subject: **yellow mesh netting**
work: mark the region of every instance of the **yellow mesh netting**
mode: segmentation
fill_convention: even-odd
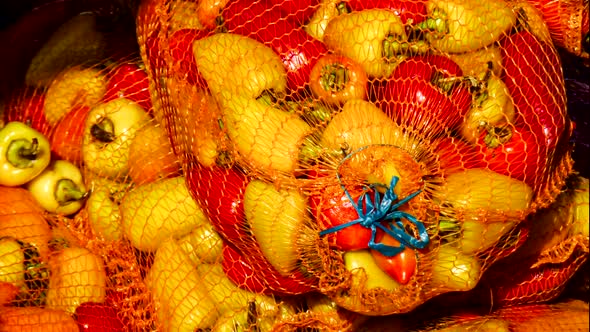
[[[573,125],[568,116],[562,64],[554,43],[580,55],[569,32],[561,38],[542,4],[524,1],[424,0],[418,1],[292,1],[146,0],[136,3],[90,4],[63,16],[63,24],[34,55],[4,99],[4,123],[23,122],[2,160],[11,167],[0,172],[0,330],[100,328],[116,331],[369,330],[397,327],[403,331],[535,328],[544,313],[575,316],[577,320],[556,325],[577,327],[578,313],[587,313],[587,304],[537,305],[557,298],[588,257],[588,180],[575,174],[570,141]],[[432,313],[433,308],[464,303],[486,307],[486,316]],[[15,169],[44,168],[37,174],[19,174]],[[31,127],[48,140],[29,139]],[[45,160],[48,166],[30,166]]]

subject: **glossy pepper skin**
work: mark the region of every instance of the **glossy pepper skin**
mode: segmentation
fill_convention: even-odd
[[[388,9],[392,11],[401,18],[402,22],[405,24],[411,25],[419,23],[425,20],[427,16],[426,0],[349,0],[345,0],[345,3],[354,11],[359,11],[367,9],[373,9],[377,8],[382,9]]]
[[[472,103],[472,96],[467,86],[463,81],[463,74],[459,66],[446,56],[440,55],[428,55],[407,58],[398,65],[384,86],[378,89],[377,101],[382,110],[400,124],[421,131],[426,131],[427,135],[436,135],[446,130],[453,129],[459,125],[470,108]]]
[[[301,272],[295,272],[288,276],[281,275],[264,257],[258,244],[254,241],[251,232],[246,226],[246,222],[243,201],[246,187],[250,180],[239,169],[234,167],[230,168],[221,166],[205,167],[195,163],[187,172],[187,180],[192,194],[208,215],[212,224],[222,237],[233,244],[239,252],[244,253],[244,260],[253,270],[269,291],[275,294],[303,294],[314,290],[317,281],[313,278],[304,276]]]
[[[305,32],[298,23],[285,16],[281,11],[275,9],[270,1],[266,0],[254,2],[250,0],[236,0],[225,7],[222,13],[224,27],[230,32],[250,37],[272,48],[280,57],[287,72],[287,86],[291,93],[302,93],[308,85],[310,73],[313,66],[317,61],[319,57],[327,52],[325,45]]]
[[[528,31],[521,31],[505,37],[500,42],[502,57],[502,64],[504,68],[502,77],[514,102],[516,110],[516,121],[527,125],[538,136],[549,151],[555,148],[567,125],[567,118],[564,79],[560,59],[555,49],[551,45],[540,40]]]
[[[128,99],[137,103],[148,112],[151,112],[152,108],[152,103],[149,91],[149,82],[147,73],[143,67],[136,63],[130,62],[125,62],[115,67],[107,75],[108,80],[106,93],[103,97],[103,103],[120,97]]]
[[[543,143],[542,138],[533,131],[525,126],[520,125],[516,126],[510,125],[502,127],[495,127],[484,130],[478,140],[478,146],[482,154],[483,160],[487,168],[501,174],[523,181],[533,188],[542,183],[547,164],[547,159],[549,151]]]
[[[307,23],[317,8],[321,0],[270,0],[269,2],[274,6],[272,10],[277,10],[277,6],[280,11],[287,17],[301,25]]]
[[[85,199],[87,194],[81,170],[73,163],[63,160],[53,160],[50,164],[44,171],[27,184],[27,188],[43,208],[50,213],[56,213],[66,215],[70,215],[75,213],[82,208]]]
[[[15,121],[7,123],[4,127],[0,129],[0,185],[9,186],[20,186],[30,181],[37,176],[49,165],[51,157],[51,151],[50,144],[47,138],[41,133],[24,123]]]

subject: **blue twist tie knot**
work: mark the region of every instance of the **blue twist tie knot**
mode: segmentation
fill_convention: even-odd
[[[379,190],[374,190],[374,202],[366,192],[362,194],[356,203],[344,186],[342,186],[345,193],[360,217],[355,220],[329,228],[320,232],[320,236],[337,232],[345,228],[358,224],[371,230],[371,238],[368,243],[369,248],[375,250],[388,257],[392,257],[398,254],[407,247],[418,249],[423,249],[429,242],[429,236],[423,223],[418,220],[412,215],[406,212],[397,210],[402,206],[422,192],[419,190],[400,200],[399,201],[394,189],[400,179],[395,175],[391,181],[390,185],[383,195],[382,199]],[[375,242],[377,227],[400,242],[400,246],[397,247]],[[404,218],[415,226],[418,232],[419,237],[417,238],[407,233],[402,221]],[[372,187],[381,186],[373,184]]]

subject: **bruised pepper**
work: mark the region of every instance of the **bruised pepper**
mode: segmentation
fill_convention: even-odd
[[[512,10],[504,1],[498,0],[487,1],[473,0],[430,0],[427,4],[428,18],[417,25],[417,29],[425,33],[426,40],[438,51],[453,53],[471,52],[489,45],[500,39],[516,22],[516,16]]]
[[[87,196],[87,192],[83,180],[82,174],[80,170],[76,165],[64,160],[55,160],[37,177],[27,184],[27,188],[43,208],[48,212],[66,215],[70,215],[75,213],[82,208],[84,201]]]
[[[419,41],[409,41],[402,20],[394,12],[387,9],[369,9],[361,11],[342,14],[330,20],[325,30],[324,42],[331,51],[344,55],[360,64],[369,77],[378,78],[389,77],[399,62],[410,54],[422,53],[426,51],[426,43]]]
[[[38,175],[49,165],[51,157],[51,150],[49,141],[45,136],[36,130],[21,122],[8,122],[0,131],[0,185],[9,186],[19,186],[28,182]]]

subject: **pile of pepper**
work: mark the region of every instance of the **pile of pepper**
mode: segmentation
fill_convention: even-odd
[[[155,98],[161,102],[158,112],[169,130],[173,146],[180,153],[190,191],[226,244],[225,272],[236,284],[253,291],[287,296],[321,291],[341,307],[357,313],[380,315],[410,311],[430,298],[449,291],[473,289],[493,262],[515,251],[527,237],[526,217],[552,203],[572,171],[569,142],[573,126],[566,113],[565,90],[561,63],[540,12],[526,2],[426,1],[197,1],[152,1],[143,2],[137,15],[140,44]]]
[[[413,326],[406,324],[441,305],[457,308],[466,303],[490,307],[541,302],[554,299],[588,256],[588,180],[574,173],[570,141],[575,126],[567,114],[562,64],[540,11],[526,1],[424,0],[416,1],[294,0],[143,0],[134,12],[139,50],[125,58],[111,46],[129,42],[105,34],[102,14],[83,12],[64,24],[31,61],[22,84],[8,99],[0,136],[3,169],[0,176],[0,325],[17,331],[23,324],[77,330],[264,330],[370,330],[371,316],[387,316],[403,330],[425,329],[432,319]],[[488,326],[509,328],[513,323],[500,317]]]

